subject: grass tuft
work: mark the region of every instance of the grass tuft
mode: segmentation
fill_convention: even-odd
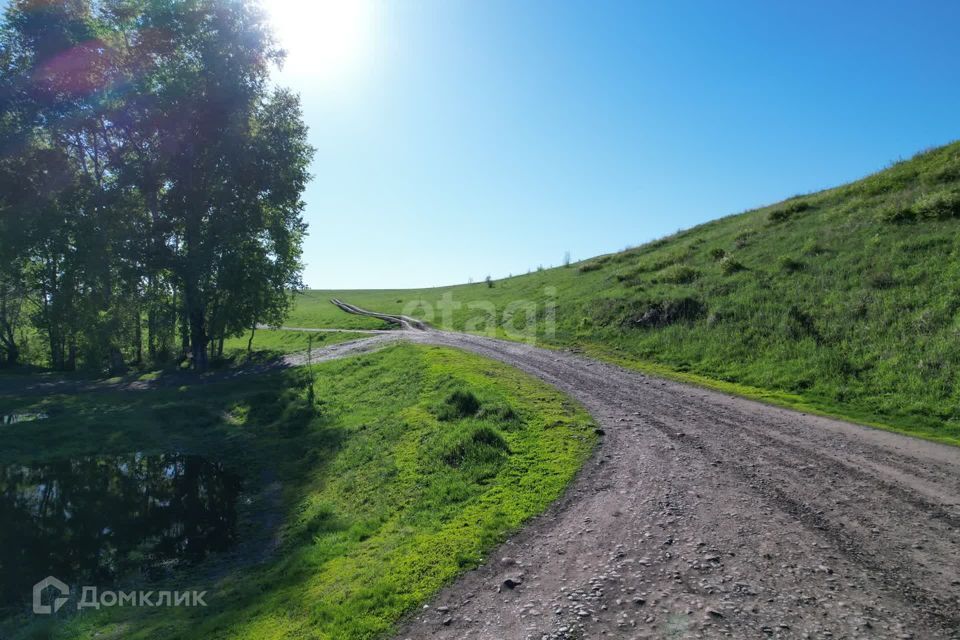
[[[480,410],[480,402],[472,392],[464,389],[456,389],[447,396],[441,404],[437,407],[436,414],[440,420],[454,420],[474,416]]]

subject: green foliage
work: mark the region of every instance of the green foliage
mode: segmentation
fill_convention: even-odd
[[[757,231],[751,230],[746,230],[737,234],[734,239],[734,245],[738,250],[749,246],[751,242],[757,235]]]
[[[771,223],[779,223],[784,222],[792,218],[798,214],[808,210],[812,207],[809,202],[802,200],[792,200],[770,211],[768,218]]]
[[[954,217],[960,217],[960,189],[954,188],[924,195],[915,202],[912,209],[919,218],[944,219]]]
[[[673,265],[661,271],[657,276],[660,281],[676,284],[690,284],[697,280],[701,275],[700,271],[689,266],[685,265]]]
[[[674,299],[661,300],[640,305],[640,308],[623,319],[622,325],[627,328],[636,328],[651,329],[664,327],[684,321],[694,321],[704,316],[706,312],[706,306],[699,300],[692,297],[683,297]]]
[[[603,266],[603,263],[597,260],[593,260],[595,261],[586,262],[579,265],[578,271],[582,273],[587,273],[600,270]]]
[[[461,573],[479,565],[488,551],[558,498],[592,450],[596,438],[590,417],[556,390],[512,368],[461,351],[400,344],[374,354],[316,365],[314,386],[322,411],[307,411],[304,371],[287,371],[184,389],[0,398],[1,409],[58,411],[28,431],[13,425],[0,427],[6,446],[0,450],[0,462],[176,449],[214,458],[244,475],[244,500],[240,543],[258,551],[255,559],[227,554],[149,585],[152,589],[208,590],[208,608],[161,607],[144,616],[143,609],[112,607],[52,622],[24,613],[0,620],[0,636],[18,639],[48,632],[61,640],[97,637],[178,640],[197,638],[347,638],[360,640],[387,637],[396,623]],[[480,409],[467,417],[440,421],[431,410],[455,389],[480,400]],[[202,415],[203,429],[191,421]]]
[[[916,213],[911,207],[905,206],[900,203],[893,203],[885,205],[878,209],[878,218],[883,222],[897,224],[913,223],[916,219]]]
[[[729,255],[728,255],[721,259],[719,263],[721,271],[724,275],[731,275],[738,272],[746,270],[746,268],[741,262]]]
[[[0,357],[5,365],[18,361],[31,332],[44,337],[46,357],[32,362],[70,371],[78,367],[122,373],[129,364],[162,363],[189,352],[193,366],[203,370],[209,357],[221,357],[223,342],[260,322],[278,324],[290,307],[289,290],[300,287],[303,193],[311,154],[297,96],[269,85],[270,68],[282,59],[256,4],[249,0],[203,0],[181,3],[76,0],[69,2],[13,2],[4,14],[0,37],[0,148],[17,150],[0,156]]]

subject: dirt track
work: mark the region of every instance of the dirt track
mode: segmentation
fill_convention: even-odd
[[[472,638],[481,639],[721,637],[740,638],[960,638],[960,449],[796,412],[654,378],[572,354],[476,336],[427,330],[391,331],[313,351],[313,362],[367,352],[401,340],[461,348],[511,364],[553,385],[583,403],[605,433],[596,452],[560,501],[494,552],[488,564],[463,576],[402,627],[397,638]],[[280,366],[303,365],[303,355],[291,355]],[[264,370],[256,367],[225,376],[246,375]]]
[[[466,349],[511,364],[561,389],[584,404],[605,432],[599,449],[560,502],[500,548],[487,565],[462,577],[402,628],[398,638],[588,638],[709,637],[958,638],[960,628],[960,449],[796,412],[654,378],[575,355],[480,337],[433,331],[405,331],[407,340]]]

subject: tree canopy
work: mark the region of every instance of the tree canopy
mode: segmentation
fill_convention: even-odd
[[[301,286],[301,246],[306,227],[301,214],[311,155],[297,95],[271,85],[269,73],[283,59],[258,5],[248,0],[14,0],[6,11],[0,31],[0,358],[10,365],[24,356],[65,370],[80,366],[121,370],[127,363],[189,358],[198,370],[222,350],[223,339],[263,322],[278,323],[289,309],[291,291]]]

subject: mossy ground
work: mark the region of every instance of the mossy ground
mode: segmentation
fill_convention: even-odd
[[[0,427],[0,462],[16,463],[60,457],[173,450],[215,457],[244,472],[252,498],[244,514],[244,534],[258,541],[264,557],[254,562],[225,557],[183,574],[167,588],[208,590],[208,608],[121,608],[88,610],[51,625],[30,617],[5,621],[0,636],[110,639],[167,638],[372,638],[387,633],[402,615],[416,607],[460,573],[481,563],[488,550],[557,498],[593,449],[595,437],[589,415],[557,391],[507,366],[455,350],[399,344],[374,354],[240,380],[173,389],[132,392],[101,391],[78,396],[0,397],[0,410],[49,412],[47,420]],[[266,483],[283,487],[276,505],[266,504]],[[262,524],[276,511],[280,529],[269,530]],[[279,546],[269,552],[275,535]]]

